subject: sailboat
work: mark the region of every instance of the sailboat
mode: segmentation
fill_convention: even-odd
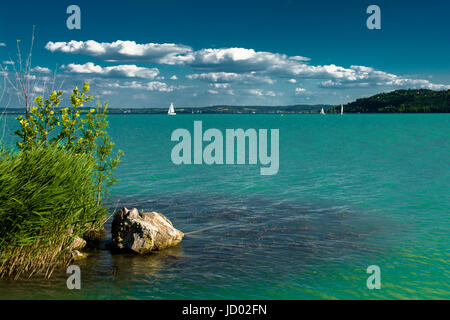
[[[174,109],[173,103],[171,103],[169,108],[168,111],[168,115],[176,115],[176,113]]]
[[[325,115],[325,112],[323,107],[322,106],[320,113],[320,114]]]
[[[341,115],[343,115],[344,111],[343,105],[341,103]]]

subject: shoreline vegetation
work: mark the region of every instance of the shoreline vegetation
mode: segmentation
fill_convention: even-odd
[[[349,103],[343,105],[344,109],[344,113],[450,113],[450,90],[436,91],[425,89],[409,89],[405,90],[396,90],[391,92],[378,94],[365,98],[361,98]],[[177,114],[318,114],[323,107],[327,113],[340,113],[340,105],[302,105],[276,106],[246,106],[218,105],[203,107],[176,107]],[[119,108],[109,108],[109,114],[167,114],[167,107],[161,108],[131,108],[121,107]],[[25,108],[9,108],[2,111],[6,114],[21,114],[25,113]],[[87,112],[88,108],[80,108],[80,111]]]
[[[53,271],[57,266],[67,264],[72,259],[72,251],[79,248],[76,240],[93,231],[102,229],[107,210],[95,200],[96,187],[92,180],[93,162],[89,160],[87,155],[67,150],[56,145],[47,148],[43,147],[17,153],[1,150],[0,155],[0,277],[29,277],[35,274],[42,274],[46,277],[50,277]]]
[[[114,144],[106,131],[109,125],[107,118],[107,103],[102,104],[98,101],[86,112],[80,112],[81,106],[90,104],[93,98],[89,93],[89,84],[85,82],[82,89],[75,88],[71,94],[69,107],[60,107],[63,93],[54,91],[45,99],[41,96],[36,97],[31,104],[27,104],[25,115],[19,115],[16,119],[19,123],[19,128],[14,132],[18,138],[16,150],[9,150],[0,145],[0,277],[30,277],[35,273],[49,278],[56,267],[66,265],[72,260],[84,255],[77,251],[96,235],[101,235],[107,216],[107,209],[104,203],[104,198],[108,193],[108,189],[115,181],[113,171],[119,163],[123,152],[113,153]]]

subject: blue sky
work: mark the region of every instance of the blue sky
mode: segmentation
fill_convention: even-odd
[[[12,70],[11,61],[16,59],[16,39],[20,39],[24,50],[28,48],[32,26],[36,24],[36,39],[33,52],[33,86],[36,95],[49,90],[52,71],[57,71],[56,82],[65,92],[86,80],[90,82],[94,94],[110,102],[111,107],[166,107],[171,101],[177,106],[203,106],[219,104],[251,105],[338,104],[380,92],[404,88],[427,88],[439,90],[450,88],[449,32],[450,28],[450,2],[445,0],[423,1],[287,1],[233,1],[77,1],[27,1],[1,2],[0,7],[0,61],[8,71]],[[366,28],[367,8],[372,3],[381,8],[381,30],[370,30]],[[66,26],[67,6],[77,4],[81,10],[81,30],[69,30]],[[15,94],[8,88],[9,99],[9,105],[16,105]]]

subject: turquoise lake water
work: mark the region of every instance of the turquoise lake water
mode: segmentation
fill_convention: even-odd
[[[407,115],[347,115],[181,115],[110,115],[110,132],[119,148],[125,152],[109,202],[112,208],[125,206],[164,213],[183,232],[212,228],[185,237],[179,246],[148,256],[113,254],[102,248],[91,250],[88,259],[78,262],[82,275],[82,290],[67,290],[65,270],[56,272],[50,280],[36,279],[14,281],[0,279],[0,298],[89,299],[383,299],[450,298],[450,209],[450,114]],[[193,120],[202,120],[204,130],[215,127],[223,132],[228,128],[279,129],[280,167],[277,176],[260,176],[260,165],[173,165],[169,154],[176,143],[170,140],[171,132],[179,127],[193,131]],[[368,290],[366,268],[375,264],[381,268],[381,290]],[[11,145],[14,141],[12,116],[7,116],[3,143]]]

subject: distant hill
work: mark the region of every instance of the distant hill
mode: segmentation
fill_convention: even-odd
[[[358,99],[355,101],[344,105],[344,113],[450,113],[450,90],[441,91],[437,91],[422,89],[414,90],[410,89],[408,90],[398,90],[386,93],[381,93],[370,97]],[[340,113],[340,106],[324,105],[300,105],[278,106],[244,106],[217,105],[205,107],[191,107],[175,106],[175,110],[177,114],[190,114],[194,113],[211,114],[289,114],[312,113],[318,113],[322,107],[327,110],[327,113]],[[166,114],[169,107],[159,108],[123,108],[109,108],[110,114]],[[9,108],[5,110],[0,110],[0,113],[20,114],[25,112],[23,108]]]
[[[332,107],[329,105],[301,105],[279,106],[242,106],[220,105],[214,105],[216,106],[211,106],[199,108],[176,108],[176,113],[207,113],[214,114],[212,113],[227,114],[240,114],[263,113],[267,114],[282,113],[315,113],[323,107]],[[167,111],[165,108],[164,110],[166,113]]]
[[[438,91],[423,89],[414,90],[410,89],[408,90],[398,90],[386,93],[382,93],[366,98],[360,98],[353,102],[344,105],[344,112],[347,113],[450,113],[450,90]],[[327,113],[340,113],[340,106],[328,108]]]
[[[211,114],[266,114],[289,113],[317,113],[322,107],[327,108],[332,107],[329,105],[302,105],[280,106],[242,106],[220,105],[214,105],[216,106],[200,107],[189,107],[175,106],[175,110],[177,114],[190,114],[194,113]],[[152,114],[167,113],[168,108],[111,108],[109,113],[115,114],[119,113],[142,114]]]
[[[330,108],[332,105],[301,105],[279,106],[242,106],[218,105],[217,106],[199,107],[179,107],[175,106],[175,110],[177,114],[190,114],[194,113],[211,114],[271,114],[284,113],[288,114],[290,113],[294,114],[299,113],[317,113],[322,108]],[[109,108],[109,114],[166,114],[169,108]],[[24,108],[8,108],[3,112],[11,114],[21,114],[25,112]],[[90,108],[80,108],[80,110],[86,110]]]

